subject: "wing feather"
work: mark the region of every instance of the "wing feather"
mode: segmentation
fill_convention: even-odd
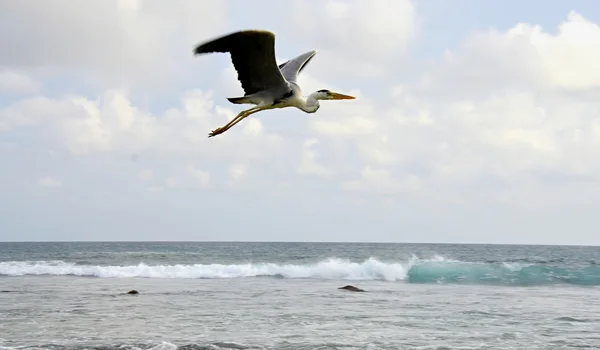
[[[313,50],[302,54],[279,65],[279,69],[280,69],[283,76],[288,82],[296,82],[299,74],[316,54],[317,50]]]
[[[287,90],[289,87],[276,62],[275,51],[274,47],[275,43],[275,36],[272,32],[261,30],[245,30],[232,33],[201,44],[196,47],[194,51],[195,54],[203,54],[217,52],[225,53],[229,51],[232,62],[238,74],[238,78],[247,96],[265,90]]]

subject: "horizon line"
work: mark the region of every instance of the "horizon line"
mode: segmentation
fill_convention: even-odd
[[[276,243],[299,244],[378,244],[433,245],[486,245],[509,246],[559,246],[582,247],[600,247],[600,245],[594,244],[587,244],[575,243],[569,244],[565,243],[561,244],[537,243],[499,243],[455,242],[411,242],[389,241],[280,241],[258,240],[254,241],[232,240],[105,240],[40,240],[18,241],[0,241],[0,244],[5,243]]]

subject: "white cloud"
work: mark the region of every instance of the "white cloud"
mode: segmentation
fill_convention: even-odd
[[[44,177],[38,181],[38,185],[42,187],[53,188],[62,186],[62,181],[59,180],[51,177]]]
[[[139,172],[138,173],[138,178],[144,182],[152,180],[154,174],[152,170],[146,169]]]
[[[405,192],[411,192],[418,191],[421,186],[421,180],[413,174],[392,174],[388,169],[378,169],[367,165],[362,170],[360,174],[360,178],[357,180],[346,181],[342,183],[342,189],[351,190],[371,193],[372,194],[393,196]]]
[[[0,70],[0,93],[7,94],[15,93],[19,94],[35,92],[41,88],[41,84],[30,77],[24,74],[13,71],[8,70]]]
[[[428,83],[408,94],[416,106],[431,106],[430,116],[436,129],[449,131],[434,133],[438,137],[443,135],[446,154],[454,156],[445,160],[438,159],[438,163],[454,163],[454,170],[464,174],[466,170],[481,172],[492,169],[513,174],[547,170],[574,175],[599,175],[598,163],[593,161],[600,153],[597,112],[600,104],[588,98],[588,93],[600,86],[600,70],[594,62],[600,58],[600,28],[576,13],[571,13],[555,35],[543,31],[540,27],[521,23],[503,33],[492,31],[475,35],[459,51],[447,55],[427,78]],[[437,95],[444,90],[452,100]],[[433,142],[420,148],[429,147],[433,151]]]
[[[190,163],[186,168],[187,172],[192,179],[194,180],[195,184],[201,187],[204,187],[208,186],[210,179],[210,174],[206,171],[199,169]]]
[[[541,92],[549,89],[582,90],[600,88],[600,67],[596,64],[600,59],[600,27],[576,12],[571,12],[565,21],[560,24],[556,34],[547,33],[541,26],[524,23],[520,23],[504,32],[493,30],[475,33],[468,38],[460,49],[454,52],[447,52],[443,60],[434,62],[431,67],[432,73],[424,77],[422,81],[424,88],[448,92],[454,95],[454,90],[447,90],[450,85],[460,81],[462,86],[456,92],[471,93],[477,90],[482,92],[509,87],[530,87]]]
[[[376,1],[323,1],[321,8],[299,2],[287,3],[276,27],[278,57],[317,48],[318,56],[298,79],[306,94],[323,87],[359,97],[352,101],[324,101],[317,114],[306,115],[299,111],[279,110],[253,115],[220,136],[208,139],[208,132],[230,121],[244,106],[230,105],[224,97],[242,94],[235,71],[229,66],[220,72],[209,63],[229,64],[229,57],[198,59],[198,68],[210,71],[216,82],[197,72],[185,74],[198,88],[183,90],[164,83],[169,96],[149,103],[147,95],[138,93],[148,72],[169,82],[178,78],[166,73],[170,66],[181,70],[192,58],[190,51],[194,44],[222,32],[219,26],[209,29],[229,5],[184,2],[182,8],[155,2],[127,1],[93,5],[102,20],[72,14],[82,12],[80,5],[60,1],[56,7],[5,4],[0,7],[20,14],[24,22],[45,15],[58,27],[28,22],[19,39],[0,33],[0,44],[29,41],[35,44],[23,51],[11,50],[0,61],[13,83],[4,83],[6,91],[38,92],[35,96],[4,101],[0,108],[0,135],[8,136],[3,155],[12,157],[21,150],[43,149],[57,155],[51,161],[93,162],[116,158],[137,161],[127,176],[148,197],[185,195],[187,189],[230,191],[243,201],[242,190],[268,201],[298,200],[299,209],[325,199],[361,204],[365,209],[384,204],[391,212],[399,200],[479,208],[491,203],[523,211],[565,207],[583,203],[593,203],[600,198],[600,104],[596,96],[600,86],[600,71],[595,63],[600,58],[598,26],[573,12],[554,34],[535,25],[520,23],[505,31],[482,31],[468,36],[462,45],[411,71],[414,81],[406,79],[400,62],[406,49],[416,37],[418,17],[411,1]],[[60,95],[32,78],[44,78],[44,68],[76,76],[71,66],[109,75],[123,75],[136,84],[114,82],[100,91]],[[57,48],[45,57],[40,53],[49,50],[50,43],[39,43],[46,30]],[[358,89],[352,79],[359,76],[370,78]],[[41,178],[40,186],[57,185],[52,178]],[[103,33],[104,21],[115,24]],[[31,182],[45,174],[34,174]],[[398,81],[387,85],[390,76]],[[293,113],[299,118],[284,119]],[[79,91],[76,86],[64,90]]]
[[[319,118],[310,119],[310,126],[321,142],[320,147],[337,165],[360,162],[364,166],[343,172],[354,180],[340,180],[344,189],[383,193],[411,192],[417,196],[442,197],[461,196],[472,191],[470,184],[489,182],[478,195],[469,195],[471,200],[497,200],[510,188],[516,188],[536,177],[549,192],[565,193],[556,188],[585,177],[592,187],[600,185],[600,163],[594,160],[600,156],[600,121],[597,117],[600,103],[589,98],[588,91],[593,91],[600,82],[595,76],[596,65],[576,60],[594,56],[599,27],[572,13],[556,35],[544,32],[538,27],[519,24],[503,33],[493,32],[474,34],[458,51],[445,53],[431,72],[425,72],[416,84],[405,84],[390,88],[391,101],[357,99],[350,104],[332,103]],[[553,175],[565,177],[561,184],[549,180]],[[522,201],[524,195],[517,193],[510,199],[515,202]],[[569,56],[556,55],[556,51],[568,52]]]
[[[85,154],[97,152],[121,152],[133,154],[142,151],[188,153],[197,153],[216,157],[233,152],[237,152],[239,139],[246,139],[246,144],[240,155],[259,157],[279,152],[284,141],[280,136],[265,132],[259,120],[249,118],[218,137],[208,139],[208,133],[213,129],[224,124],[235,115],[230,110],[214,105],[211,94],[199,90],[189,91],[183,94],[180,107],[167,110],[161,115],[156,115],[133,104],[127,94],[121,91],[111,90],[92,100],[82,96],[68,96],[56,99],[44,97],[34,97],[21,100],[0,110],[0,130],[6,131],[19,126],[43,126],[56,131],[61,137],[57,140],[73,154]]]
[[[57,0],[59,1],[35,3],[30,1],[0,2],[0,23],[4,23],[0,35],[0,47],[4,47],[0,61],[0,66],[17,67],[23,69],[34,69],[46,72],[73,73],[74,69],[82,69],[96,79],[124,84],[141,86],[145,83],[164,79],[181,67],[182,62],[192,62],[192,48],[201,37],[214,35],[224,29],[227,6],[226,2],[178,1],[177,6],[171,6],[161,1],[109,0],[91,3]]]
[[[235,117],[234,106],[223,107],[214,103],[212,91],[193,90],[183,93],[178,107],[173,107],[160,114],[153,113],[135,103],[126,90],[109,90],[94,99],[82,96],[66,96],[54,99],[40,96],[20,100],[0,110],[0,129],[7,131],[14,127],[44,125],[61,136],[51,140],[60,142],[75,155],[99,152],[119,152],[133,154],[146,151],[199,156],[221,162],[228,168],[227,181],[231,184],[247,177],[247,167],[253,162],[275,159],[288,162],[285,167],[340,183],[346,188],[371,190],[372,186],[393,191],[435,189],[452,193],[451,186],[462,186],[494,174],[498,178],[514,180],[538,172],[556,172],[574,176],[598,176],[600,167],[594,160],[600,155],[600,125],[596,118],[597,102],[580,96],[542,88],[535,68],[548,56],[554,57],[552,46],[562,47],[574,39],[570,32],[581,33],[577,40],[594,43],[597,27],[572,14],[555,36],[536,29],[527,31],[522,23],[503,33],[476,34],[457,50],[441,58],[437,69],[425,74],[417,84],[405,84],[388,88],[393,99],[387,103],[356,91],[345,91],[305,73],[300,76],[300,84],[309,91],[328,86],[334,90],[356,95],[359,99],[352,101],[325,101],[317,115],[307,116],[310,142],[266,132],[274,126],[264,127],[260,117],[248,118],[226,133],[210,140],[206,137],[208,132]],[[492,77],[500,67],[505,84],[486,83],[489,88],[482,89],[478,80],[463,79],[471,68],[484,77]],[[208,185],[211,171],[187,167],[187,177],[195,177],[196,184]],[[346,5],[330,2],[329,15],[345,18]],[[588,44],[571,45],[574,57],[587,55]],[[179,175],[173,175],[166,180],[168,185],[174,186],[182,181]],[[221,76],[237,83],[230,66]],[[548,48],[535,55],[529,55],[536,44]],[[593,88],[591,81],[575,84],[573,80],[570,86]],[[299,151],[299,158],[286,157],[286,153]],[[451,97],[441,96],[440,91],[448,92]],[[515,64],[515,57],[521,58],[520,64]],[[575,72],[573,79],[584,74]]]
[[[160,193],[164,192],[164,187],[158,186],[149,186],[145,188],[146,191],[152,193]]]
[[[600,105],[571,97],[525,91],[507,91],[490,95],[484,99],[441,103],[425,94],[411,94],[411,107],[399,106],[387,113],[382,110],[379,114],[378,127],[368,135],[354,136],[347,141],[355,146],[356,152],[337,152],[338,157],[346,153],[345,161],[359,160],[366,165],[354,181],[344,182],[344,188],[372,192],[374,186],[385,193],[426,188],[429,195],[435,188],[438,196],[458,196],[473,190],[469,183],[491,181],[482,190],[490,196],[479,195],[478,199],[489,199],[502,194],[494,189],[494,182],[513,185],[532,181],[531,176],[537,177],[550,192],[581,177],[594,178],[591,187],[600,184],[600,163],[595,161],[600,155],[600,122],[596,112]],[[340,134],[322,133],[325,145],[334,145]],[[551,182],[544,174],[565,176],[564,183]],[[339,131],[351,127],[353,121],[340,121]],[[522,194],[511,198],[516,201],[522,200]]]
[[[277,52],[289,52],[290,43],[294,43],[298,51],[287,56],[291,56],[314,49],[318,50],[318,57],[311,61],[310,71],[322,76],[335,77],[345,83],[345,78],[354,79],[358,77],[371,79],[383,76],[390,65],[397,65],[417,34],[418,23],[416,10],[413,0],[376,0],[372,1],[358,0],[327,0],[325,1],[294,1],[285,4],[278,19]]]
[[[200,169],[193,164],[188,164],[180,169],[177,173],[173,175],[168,177],[165,181],[166,186],[169,188],[200,188],[200,189],[209,187],[210,181],[210,173],[201,169]]]
[[[247,175],[248,170],[246,166],[243,164],[234,164],[229,167],[228,175],[229,177],[229,182],[230,186],[234,186],[238,183],[242,181]]]
[[[310,139],[305,141],[302,149],[301,162],[298,167],[298,171],[303,174],[313,175],[325,177],[332,175],[332,171],[323,165],[317,160],[318,154],[314,148],[320,142],[316,139]]]

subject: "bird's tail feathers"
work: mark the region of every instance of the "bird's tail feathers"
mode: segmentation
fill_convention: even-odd
[[[250,99],[246,96],[242,97],[237,97],[227,98],[228,101],[235,104],[247,104],[251,103]]]

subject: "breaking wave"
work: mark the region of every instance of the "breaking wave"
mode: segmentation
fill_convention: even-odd
[[[316,263],[296,265],[292,264],[260,263],[234,264],[229,265],[219,264],[147,265],[143,263],[127,266],[107,266],[83,265],[62,261],[18,261],[0,262],[0,276],[48,275],[77,276],[108,278],[198,278],[213,279],[263,277],[309,279],[360,280],[401,281],[412,283],[492,284],[497,285],[519,285],[526,286],[556,284],[566,284],[595,286],[600,284],[600,267],[596,265],[584,267],[562,267],[538,264],[464,262],[437,257],[433,259],[422,259],[414,258],[404,262],[383,262],[374,258],[370,258],[362,262],[353,262],[345,259],[331,258]]]

